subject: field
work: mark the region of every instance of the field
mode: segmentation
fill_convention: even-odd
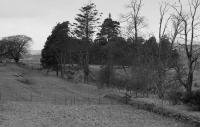
[[[31,67],[35,68],[39,68],[41,67],[40,62],[41,55],[37,54],[36,55],[32,55],[26,56],[23,60],[22,58],[22,62],[26,63],[27,64]],[[199,65],[194,73],[194,85],[196,82],[196,86],[195,84],[194,89],[198,89],[200,86],[200,65]],[[96,73],[100,70],[100,66],[98,65],[90,65],[90,68],[94,75],[96,75]],[[118,69],[118,74],[120,74],[122,76],[126,75],[123,69]],[[130,73],[130,69],[127,69],[127,72]],[[185,62],[186,64],[186,61]]]
[[[179,122],[169,118],[159,116],[159,115],[141,110],[125,105],[120,104],[104,98],[103,97],[105,94],[111,92],[108,90],[98,90],[95,86],[84,84],[77,84],[63,80],[54,76],[49,76],[44,73],[40,71],[36,71],[18,66],[14,64],[9,64],[5,65],[0,65],[0,88],[1,92],[0,115],[0,126],[3,127],[72,127],[128,127],[132,126],[137,127],[192,127],[184,123]],[[101,101],[97,101],[100,97]],[[75,100],[72,104],[72,102],[75,97]]]

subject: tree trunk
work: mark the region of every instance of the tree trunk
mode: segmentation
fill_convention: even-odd
[[[46,72],[47,76],[49,73],[49,67]]]
[[[187,82],[187,86],[186,91],[189,96],[191,96],[192,92],[193,76],[193,72],[191,67],[190,66],[189,70]]]
[[[83,64],[84,62],[84,68],[83,66],[84,74],[84,83],[88,83],[89,77],[89,55],[88,50],[85,55],[85,58]]]
[[[71,50],[69,50],[69,69],[71,72],[72,64],[72,59],[71,56],[72,58],[71,51]]]
[[[83,55],[81,51],[79,53],[79,65],[81,69],[83,66]]]
[[[19,62],[19,58],[14,58],[15,63],[18,63]]]
[[[138,27],[137,24],[138,26],[137,21],[138,20],[137,17],[134,17],[134,24],[135,36],[134,34],[135,39],[135,43],[138,44]]]
[[[61,78],[65,78],[64,77],[63,65],[61,63],[60,68],[61,74]]]
[[[59,72],[59,68],[57,64],[56,71],[56,75],[58,78]]]

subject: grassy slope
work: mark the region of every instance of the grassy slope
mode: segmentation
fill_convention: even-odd
[[[58,99],[58,103],[59,102],[59,98],[68,97],[74,97],[79,98],[79,99],[84,101],[84,99],[88,97],[93,98],[98,98],[100,94],[101,96],[101,91],[97,91],[97,89],[93,86],[79,84],[75,84],[65,81],[53,76],[47,76],[47,75],[30,70],[21,68],[15,65],[8,65],[4,67],[0,67],[0,84],[1,90],[0,88],[3,97],[1,98],[4,100],[10,100],[25,101],[30,100],[31,94],[35,97],[39,98],[42,100],[49,100],[55,97],[55,95]],[[27,85],[25,82],[25,84],[19,81],[25,81],[23,80],[28,81]]]
[[[40,64],[40,61],[41,55],[29,55],[31,56],[26,56],[23,60],[23,62],[27,63],[34,66],[34,65],[36,66]],[[197,83],[198,87],[196,88],[200,87],[200,69],[197,69],[197,71],[195,71],[194,76],[194,83]],[[96,73],[100,70],[100,66],[94,65],[92,65],[90,66],[91,70],[96,77],[97,77],[97,74]],[[122,76],[126,75],[123,69],[118,69],[117,72],[119,74]],[[129,74],[130,73],[130,69],[127,69],[127,73]],[[184,56],[183,60],[185,61],[186,64],[186,58]],[[184,54],[183,51],[182,54]]]
[[[42,127],[82,127],[190,127],[192,126],[182,124],[175,121],[171,119],[167,119],[155,114],[141,110],[136,110],[129,106],[124,106],[116,105],[112,106],[106,105],[94,105],[72,106],[64,106],[52,105],[38,104],[30,103],[32,104],[22,103],[12,103],[8,104],[4,104],[4,111],[0,113],[6,118],[2,126],[15,127],[37,127],[35,126]]]
[[[35,126],[43,127],[53,127],[57,126],[62,127],[105,127],[128,127],[132,126],[137,127],[185,127],[182,123],[167,118],[163,118],[158,115],[141,110],[134,109],[128,106],[116,105],[88,105],[86,101],[88,97],[93,98],[98,98],[98,96],[103,94],[104,92],[98,90],[96,87],[82,84],[74,84],[60,79],[52,76],[47,76],[38,72],[25,69],[19,67],[15,65],[9,65],[5,66],[0,66],[0,89],[3,96],[2,98],[3,100],[0,105],[0,127],[37,127]],[[72,97],[74,96],[80,100],[82,100],[82,105],[70,105],[66,106],[58,102],[62,102],[63,96]],[[56,95],[57,97],[57,105],[52,104],[52,98]],[[30,92],[35,97],[32,102],[29,102],[30,98]],[[22,79],[26,79],[29,81],[28,84],[21,83]],[[22,74],[23,78],[18,76]],[[38,96],[40,99],[37,100]]]

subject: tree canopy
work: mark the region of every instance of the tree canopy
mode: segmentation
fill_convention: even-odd
[[[99,33],[97,35],[98,37],[96,38],[104,38],[108,40],[109,39],[111,39],[119,36],[120,30],[120,23],[117,21],[113,21],[110,13],[109,16],[109,17],[105,19],[102,25],[101,24],[101,29]]]
[[[13,59],[16,61],[14,62],[19,62],[19,59],[23,57],[22,56],[28,52],[28,48],[30,43],[32,40],[31,38],[25,35],[17,35],[13,36],[5,37],[1,40],[0,46],[1,44],[1,54],[5,57],[10,58],[8,59]]]
[[[94,30],[97,25],[98,22],[100,18],[99,17],[100,14],[99,13],[97,9],[96,10],[96,5],[94,3],[90,3],[85,6],[81,7],[80,12],[82,13],[78,14],[77,15],[76,19],[75,17],[76,23],[74,23],[75,29],[75,31],[74,31],[77,37],[80,39],[92,40],[93,35],[95,32],[95,30]]]

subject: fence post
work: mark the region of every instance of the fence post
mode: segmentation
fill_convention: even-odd
[[[75,104],[75,95],[74,97],[74,106]]]
[[[17,102],[17,92],[16,94],[16,98],[15,98]]]
[[[100,97],[99,95],[99,97],[99,104],[101,104],[100,100],[101,102]]]
[[[54,99],[55,105],[56,103],[56,94]]]
[[[73,96],[71,99],[71,107],[73,104]]]
[[[137,89],[135,92],[135,98],[137,98]]]
[[[88,106],[89,104],[89,96],[88,98]]]
[[[67,105],[67,97],[65,95],[65,105]]]
[[[30,98],[31,103],[32,101],[32,93],[31,91]]]

